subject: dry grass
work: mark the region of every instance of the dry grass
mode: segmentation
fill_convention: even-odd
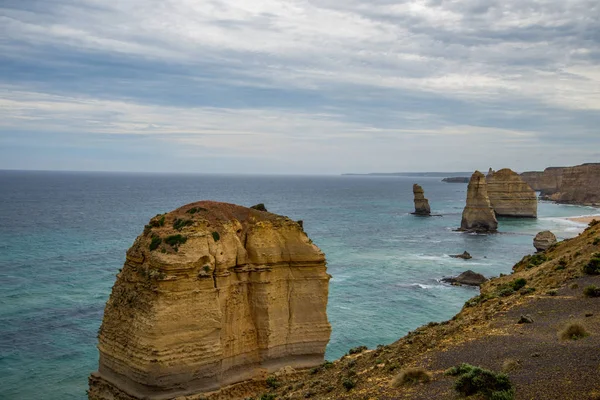
[[[581,339],[589,335],[589,334],[582,324],[577,322],[575,322],[567,325],[564,329],[559,332],[559,338],[563,340],[574,340]]]
[[[423,368],[410,368],[402,370],[391,382],[391,387],[397,387],[409,384],[414,384],[419,382],[424,383],[428,383],[431,379],[431,374]]]
[[[520,361],[515,359],[509,359],[511,358],[504,360],[502,367],[502,372],[506,373],[518,369],[520,366]]]

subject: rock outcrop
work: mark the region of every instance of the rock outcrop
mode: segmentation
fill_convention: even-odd
[[[491,205],[495,212],[496,216],[514,217],[533,218],[537,218],[537,197],[534,191],[517,173],[509,169],[505,168],[495,172],[490,169],[486,178],[487,186],[487,190]]]
[[[123,269],[119,274],[107,304],[99,334],[99,369],[90,378],[89,399],[168,399],[215,390],[227,385],[271,373],[287,366],[301,368],[319,365],[323,360],[331,329],[326,314],[329,281],[324,254],[311,241],[296,222],[278,215],[230,204],[204,201],[184,206],[172,212],[154,217],[128,251]]]
[[[480,171],[475,171],[470,180],[467,191],[466,205],[462,214],[461,227],[458,229],[462,231],[481,232],[496,232],[498,224],[494,211],[491,206],[487,191],[487,186],[485,177]]]
[[[535,191],[539,191],[542,197],[549,196],[559,191],[562,181],[562,177],[565,167],[548,167],[543,172],[537,171],[532,171],[524,172],[519,176]]]
[[[413,214],[417,215],[428,216],[431,214],[430,206],[427,199],[424,196],[424,191],[420,185],[414,183],[413,188],[415,211]]]
[[[472,258],[472,256],[466,251],[465,250],[462,254],[452,255],[450,255],[450,257],[455,258],[461,258],[467,260]]]
[[[471,270],[467,270],[456,277],[446,278],[441,279],[444,282],[451,283],[456,285],[460,285],[479,286],[488,280],[482,275]]]
[[[533,240],[533,244],[537,251],[544,251],[553,245],[557,243],[557,238],[552,232],[548,231],[542,231],[537,234]]]

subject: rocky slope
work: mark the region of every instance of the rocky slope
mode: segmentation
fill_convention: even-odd
[[[414,202],[415,208],[415,212],[412,214],[418,215],[429,216],[431,213],[430,206],[427,199],[424,196],[424,191],[422,187],[418,184],[414,184],[413,187]]]
[[[99,370],[90,377],[89,399],[165,399],[217,390],[226,385],[262,376],[285,366],[303,368],[321,364],[330,335],[326,312],[329,276],[326,271],[324,254],[311,242],[298,223],[282,216],[225,203],[199,202],[153,218],[128,251],[124,267],[119,273],[106,307],[99,335]]]
[[[487,191],[491,205],[497,216],[514,217],[533,218],[537,218],[537,197],[534,191],[517,173],[509,169],[505,168],[495,172],[491,170],[486,177],[487,187]]]
[[[502,399],[593,400],[600,398],[600,382],[598,378],[600,335],[600,298],[589,294],[600,295],[600,290],[590,291],[589,285],[600,286],[600,275],[588,275],[583,268],[600,255],[600,224],[592,225],[576,238],[560,242],[543,253],[525,257],[513,267],[513,274],[492,279],[482,285],[480,294],[467,301],[461,311],[449,321],[429,324],[415,330],[391,345],[383,345],[371,350],[355,349],[341,359],[323,364],[319,367],[287,375],[271,376],[268,380],[249,382],[237,386],[235,394],[214,394],[208,399],[361,399],[443,399],[454,400],[460,397],[453,387],[457,378],[445,374],[446,370],[465,362],[497,372],[504,371],[514,388],[514,397],[507,396]],[[425,383],[401,380],[412,371],[420,371],[419,375]],[[564,328],[579,325],[585,331],[581,336],[566,334]],[[485,395],[469,398],[488,399]]]
[[[462,231],[485,232],[496,232],[498,224],[488,196],[486,180],[485,176],[480,171],[475,171],[471,177],[468,185],[467,194],[466,205],[463,211],[460,230]]]

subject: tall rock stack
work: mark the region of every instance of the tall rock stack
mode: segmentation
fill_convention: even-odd
[[[260,376],[284,367],[310,367],[322,363],[331,330],[326,313],[329,279],[324,254],[311,242],[298,223],[282,216],[225,203],[199,202],[153,218],[128,251],[123,269],[119,274],[107,304],[99,334],[99,370],[90,376],[89,398],[94,400],[167,399],[212,391],[227,385]]]
[[[424,196],[424,191],[422,187],[417,184],[413,184],[413,188],[415,211],[413,214],[418,215],[425,216],[429,216],[431,213],[430,207],[428,201]]]
[[[495,212],[496,216],[535,218],[537,217],[537,197],[535,193],[526,182],[524,182],[518,174],[509,169],[502,169],[496,172],[490,169],[486,178],[488,195],[491,205]]]
[[[467,194],[466,205],[463,211],[461,225],[459,230],[463,231],[478,232],[496,232],[498,224],[494,212],[491,206],[487,191],[487,187],[485,175],[478,171],[475,171],[470,180],[468,185]]]

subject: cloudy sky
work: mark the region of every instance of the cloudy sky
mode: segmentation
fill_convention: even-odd
[[[593,0],[431,0],[427,1],[347,0],[1,0],[0,5],[0,169],[24,169],[276,173],[317,173],[464,170],[508,167],[523,170],[600,161],[600,2]]]

